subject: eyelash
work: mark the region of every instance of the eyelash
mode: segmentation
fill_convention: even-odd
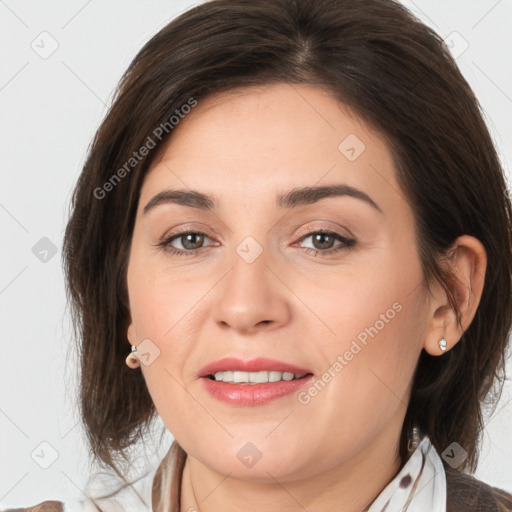
[[[340,251],[348,249],[355,245],[356,241],[355,239],[345,237],[335,232],[324,229],[317,229],[303,234],[299,240],[302,240],[316,234],[324,234],[329,235],[343,243],[330,249],[323,250],[308,248],[303,248],[307,254],[311,254],[312,251],[316,257],[319,253],[323,256],[331,255]],[[192,234],[199,235],[203,235],[207,238],[204,233],[196,231],[183,231],[169,236],[159,242],[157,245],[172,255],[183,256],[195,256],[202,252],[202,249],[207,249],[207,247],[202,247],[196,250],[189,250],[185,251],[175,248],[170,245],[174,240],[186,235]]]

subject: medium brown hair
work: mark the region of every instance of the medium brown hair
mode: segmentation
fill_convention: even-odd
[[[140,370],[129,370],[124,363],[129,349],[126,336],[129,316],[126,276],[130,245],[141,186],[149,167],[172,137],[171,128],[137,164],[126,166],[135,152],[155,136],[155,129],[163,125],[192,98],[199,102],[210,94],[248,86],[278,83],[301,83],[322,86],[380,132],[392,151],[400,186],[415,215],[417,239],[426,286],[438,281],[445,287],[455,310],[453,277],[441,268],[441,260],[457,237],[466,234],[478,238],[485,248],[488,261],[483,292],[475,317],[458,344],[441,357],[434,357],[423,351],[418,362],[410,400],[403,427],[400,450],[402,460],[407,456],[407,434],[414,424],[429,436],[439,454],[456,440],[469,454],[459,470],[476,468],[486,400],[499,396],[512,317],[512,244],[511,203],[500,163],[477,100],[440,37],[393,0],[212,0],[186,11],[163,28],[139,51],[119,83],[112,105],[96,134],[72,198],[72,210],[64,240],[64,261],[81,362],[80,410],[94,457],[115,469],[116,458],[142,436],[157,414]],[[110,180],[109,193],[94,193]],[[124,166],[123,178],[112,180],[113,175]]]

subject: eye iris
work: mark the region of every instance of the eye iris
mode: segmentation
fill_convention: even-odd
[[[190,233],[181,236],[182,240],[182,244],[185,249],[193,249],[200,248],[204,239],[204,235],[203,235],[196,233]],[[199,240],[199,242],[193,242],[193,239],[197,237]]]
[[[328,249],[332,247],[333,239],[334,238],[330,235],[325,233],[318,233],[314,235],[313,236],[313,242],[315,246],[319,249]],[[320,241],[320,247],[317,247],[316,241]],[[325,241],[326,237],[328,239],[327,244]]]

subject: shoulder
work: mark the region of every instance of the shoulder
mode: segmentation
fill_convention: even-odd
[[[50,500],[46,501],[40,503],[40,504],[29,507],[24,508],[8,509],[2,512],[64,512],[64,506],[63,502],[59,501]]]
[[[503,490],[489,485],[479,480],[471,475],[456,471],[446,470],[447,494],[447,512],[470,511],[507,512],[512,512],[512,495]]]

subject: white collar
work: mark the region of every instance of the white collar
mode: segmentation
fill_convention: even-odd
[[[437,452],[426,435],[397,475],[383,490],[370,506],[366,512],[422,512],[426,511],[433,512],[446,512],[446,501],[447,497],[446,484],[446,476],[442,462]]]

